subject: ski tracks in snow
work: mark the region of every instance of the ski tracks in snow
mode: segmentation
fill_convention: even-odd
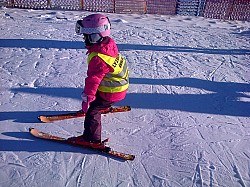
[[[249,39],[240,33],[231,33],[243,26],[247,31],[247,23],[213,20],[197,17],[191,17],[148,15],[126,15],[109,14],[113,29],[112,36],[118,43],[121,52],[125,57],[129,65],[131,81],[128,97],[124,102],[132,107],[132,111],[125,114],[111,114],[103,118],[104,135],[111,138],[111,147],[120,151],[130,152],[136,155],[134,162],[121,162],[115,159],[77,148],[47,143],[41,143],[41,149],[28,146],[38,142],[28,140],[23,149],[17,147],[27,140],[13,136],[13,140],[1,135],[6,143],[16,145],[6,152],[3,146],[0,155],[1,179],[0,186],[19,186],[112,187],[181,187],[185,186],[200,187],[249,187],[249,162],[250,154],[246,147],[249,143],[248,116],[243,117],[219,115],[228,97],[235,93],[224,93],[223,87],[217,89],[216,85],[226,83],[241,83],[245,85],[249,83],[249,50]],[[74,24],[76,20],[82,18],[87,12],[68,11],[5,9],[1,15],[2,41],[9,42],[8,38],[14,38],[14,47],[1,47],[1,60],[0,64],[1,82],[6,88],[2,94],[1,106],[7,119],[0,121],[1,131],[26,132],[30,125],[23,119],[32,111],[36,115],[37,111],[45,110],[49,111],[76,110],[80,107],[78,98],[73,92],[78,92],[83,86],[83,81],[86,71],[86,58],[84,49],[79,49],[79,42],[83,42],[74,35]],[[51,124],[33,124],[57,134],[68,136],[82,130],[82,120],[77,119]],[[207,107],[210,103],[206,99],[209,94],[217,94],[222,93],[223,99],[212,97],[210,101],[221,100],[205,114],[202,109]],[[198,111],[192,112],[186,111],[180,103],[184,97],[190,106],[197,105]],[[165,94],[158,106],[154,102],[157,97]],[[11,114],[15,116],[16,122],[7,117]],[[235,97],[231,103],[237,103],[240,98]],[[206,97],[201,103],[195,99]],[[246,96],[244,105],[250,103]],[[136,96],[136,101],[131,95]],[[24,112],[26,116],[22,118]]]
[[[194,175],[192,180],[193,182],[192,187],[201,187],[203,186],[203,182],[201,168],[200,163],[202,158],[202,154],[201,152],[198,156],[197,154],[198,158],[198,162],[196,166]]]

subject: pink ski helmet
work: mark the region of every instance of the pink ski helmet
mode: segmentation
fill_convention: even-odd
[[[79,34],[88,34],[86,35],[95,34],[99,34],[103,37],[109,36],[111,32],[111,25],[109,19],[105,15],[101,14],[92,14],[82,19],[84,20],[78,20],[76,24],[76,33]]]

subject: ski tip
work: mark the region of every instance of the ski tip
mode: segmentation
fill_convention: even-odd
[[[45,116],[39,116],[37,117],[40,122],[45,123],[50,122],[50,120],[47,120],[49,119]]]
[[[132,155],[130,159],[132,162],[135,158],[135,155]]]
[[[128,161],[133,161],[135,159],[135,155],[129,155],[124,158],[124,159]]]
[[[128,111],[131,111],[131,106],[127,106]]]

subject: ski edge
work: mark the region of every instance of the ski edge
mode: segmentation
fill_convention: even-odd
[[[81,111],[72,112],[74,111],[67,113],[63,114],[53,115],[42,115],[38,116],[38,119],[41,121],[39,122],[47,123],[57,121],[69,119],[84,117],[85,115],[85,113]],[[111,109],[102,111],[102,114],[115,113],[122,112],[126,112],[131,111],[131,107],[129,106],[122,106],[120,107],[111,107]]]
[[[88,148],[90,147],[85,147],[75,144],[68,142],[66,138],[63,138],[49,134],[50,133],[45,133],[36,129],[32,127],[30,127],[29,130],[30,134],[37,138],[47,140],[58,142],[71,145],[74,146],[81,147],[85,149],[87,149],[98,152],[102,154],[108,155],[114,157],[127,161],[133,161],[135,159],[135,155],[130,154],[126,153],[122,153],[114,150],[112,149],[107,152],[98,150],[99,149]]]

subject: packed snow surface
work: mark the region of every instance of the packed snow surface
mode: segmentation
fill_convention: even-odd
[[[126,99],[115,106],[128,105],[132,106],[132,112],[110,114],[103,116],[103,138],[110,137],[110,146],[117,151],[136,154],[135,160],[125,162],[84,149],[38,139],[29,134],[28,129],[32,127],[62,137],[79,136],[83,131],[83,118],[41,124],[36,117],[42,114],[53,114],[79,110],[81,106],[81,96],[87,69],[85,49],[81,36],[75,35],[74,26],[76,21],[92,13],[80,11],[37,10],[0,8],[0,86],[0,187],[7,187],[152,187],[250,187],[250,26],[250,22],[214,20],[201,17],[122,14],[107,14],[112,24],[112,36],[117,43],[121,54],[127,59],[130,71],[130,86]]]

